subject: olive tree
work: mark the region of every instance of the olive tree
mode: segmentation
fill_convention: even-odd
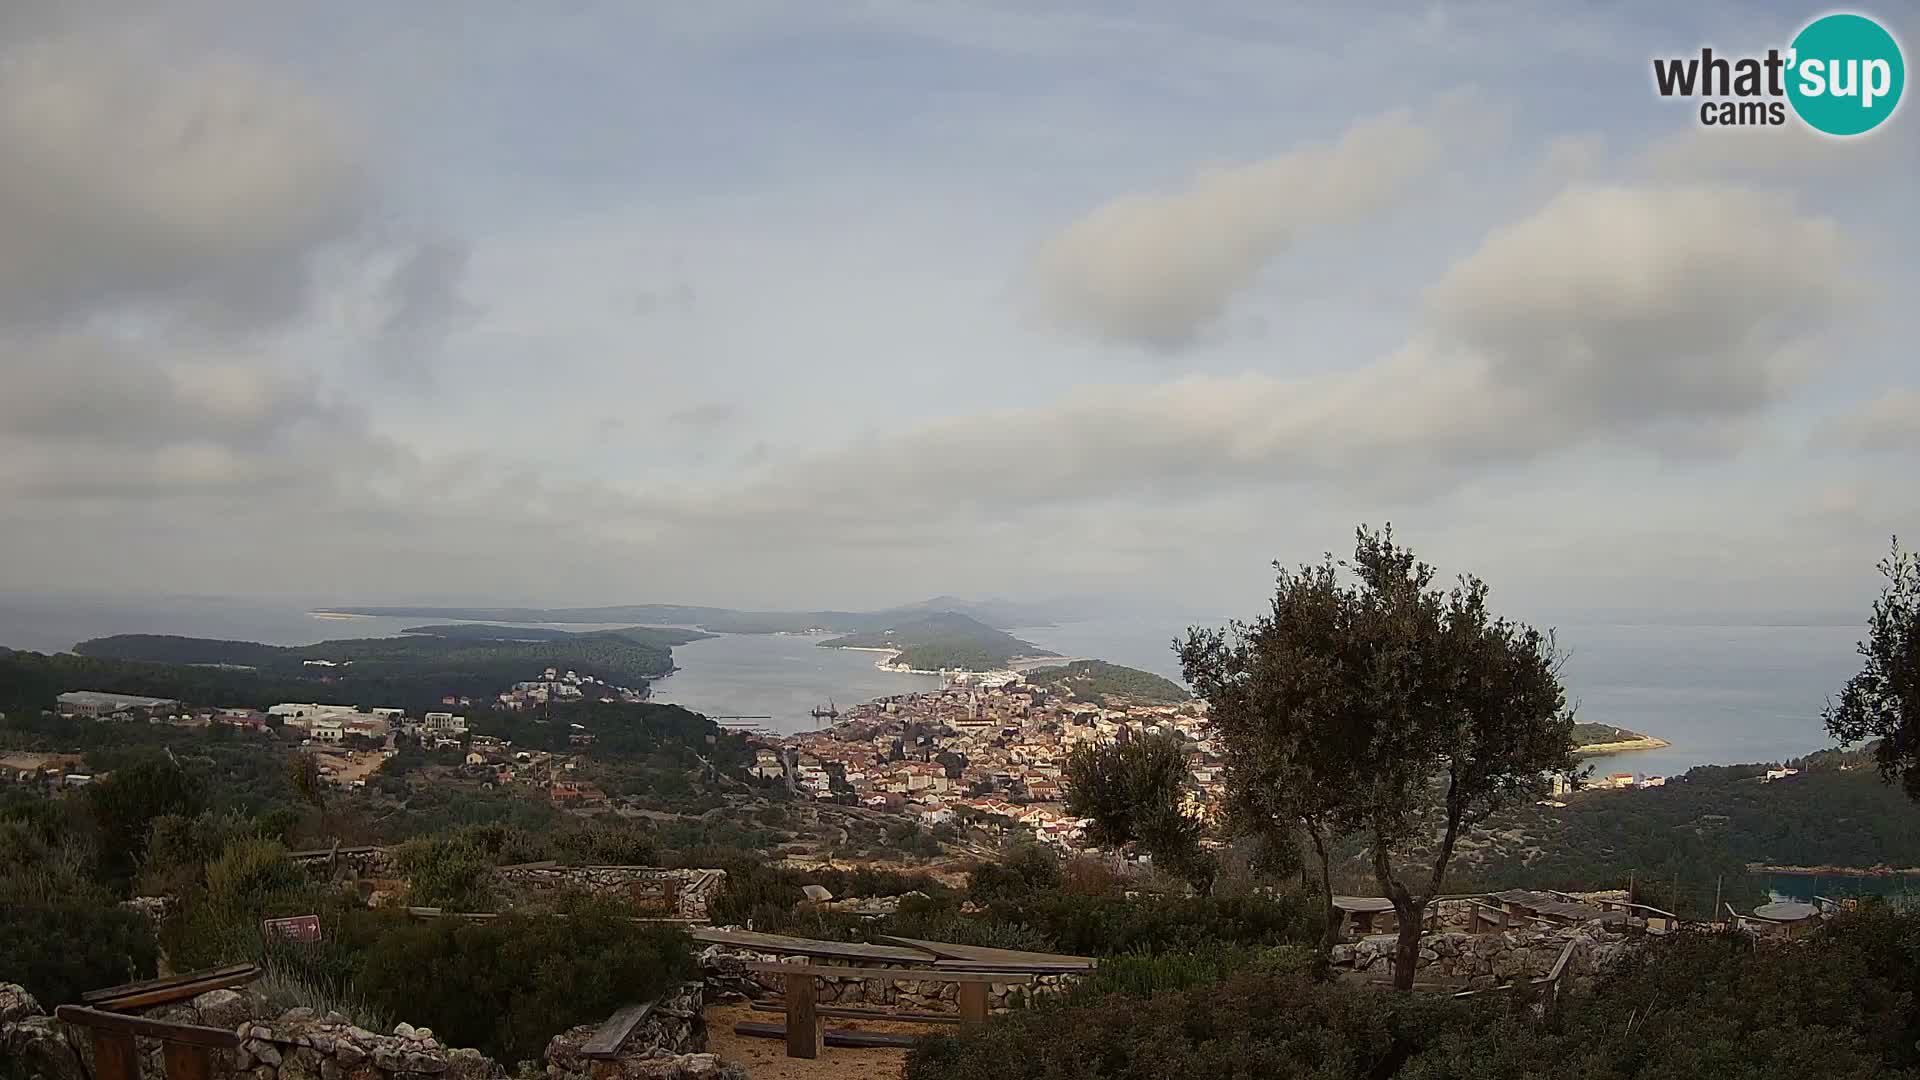
[[[1178,733],[1164,733],[1078,746],[1068,757],[1065,772],[1069,811],[1092,821],[1090,840],[1106,850],[1132,847],[1151,856],[1155,865],[1186,879],[1202,896],[1210,893],[1217,871],[1216,861],[1200,843],[1205,829],[1200,820],[1186,813],[1182,805],[1190,783],[1189,752]]]
[[[1277,586],[1268,614],[1221,630],[1194,629],[1178,647],[1186,677],[1204,701],[1225,753],[1230,818],[1243,829],[1269,834],[1299,826],[1318,854],[1330,942],[1335,932],[1330,868],[1337,839],[1357,837],[1381,891],[1392,903],[1400,926],[1394,978],[1401,989],[1411,989],[1425,909],[1441,889],[1457,843],[1464,833],[1502,807],[1541,797],[1553,775],[1575,773],[1571,713],[1558,677],[1559,658],[1550,635],[1491,613],[1484,581],[1464,575],[1450,589],[1436,586],[1434,569],[1394,542],[1392,531],[1360,528],[1352,561],[1326,559],[1291,570],[1276,564]]]
[[[1920,801],[1920,560],[1911,552],[1902,552],[1896,536],[1890,554],[1877,565],[1887,582],[1880,597],[1874,602],[1867,640],[1860,642],[1857,650],[1864,659],[1863,669],[1848,681],[1838,702],[1831,702],[1823,714],[1828,731],[1846,744],[1875,739],[1874,755],[1884,780],[1901,783],[1908,796]]]

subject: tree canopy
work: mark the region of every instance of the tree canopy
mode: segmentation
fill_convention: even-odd
[[[1332,903],[1325,848],[1331,836],[1362,833],[1379,887],[1396,907],[1402,932],[1396,978],[1410,987],[1422,911],[1441,885],[1461,834],[1496,810],[1543,794],[1550,775],[1575,773],[1571,717],[1558,676],[1558,659],[1550,635],[1491,613],[1486,583],[1465,575],[1449,590],[1435,586],[1436,570],[1396,543],[1390,527],[1377,531],[1361,526],[1352,561],[1326,559],[1291,570],[1276,564],[1277,586],[1269,613],[1250,624],[1234,623],[1224,630],[1194,629],[1178,647],[1187,679],[1210,705],[1209,714],[1225,747],[1231,817],[1242,830],[1272,835],[1299,823],[1321,854],[1323,891]]]
[[[1901,550],[1896,536],[1890,554],[1877,565],[1887,582],[1873,607],[1868,636],[1857,648],[1864,661],[1863,669],[1848,681],[1837,703],[1830,703],[1823,716],[1830,734],[1847,744],[1875,738],[1874,757],[1884,779],[1900,783],[1910,798],[1920,800],[1920,557]]]
[[[1185,813],[1182,807],[1190,782],[1187,748],[1178,733],[1163,732],[1123,741],[1081,745],[1068,756],[1065,773],[1069,811],[1093,821],[1090,838],[1098,846],[1112,849],[1132,846],[1149,855],[1157,866],[1183,877],[1204,895],[1210,891],[1216,871],[1213,861],[1199,843],[1204,830],[1200,820]]]

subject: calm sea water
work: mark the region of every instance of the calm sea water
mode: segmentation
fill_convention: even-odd
[[[1825,626],[1636,625],[1559,623],[1559,642],[1570,654],[1563,676],[1582,720],[1613,724],[1667,739],[1671,748],[1617,755],[1601,764],[1604,769],[1669,776],[1695,765],[1784,760],[1828,745],[1818,714],[1856,668],[1857,628]],[[798,730],[813,723],[807,712],[829,701],[845,704],[932,687],[934,679],[877,670],[873,653],[822,649],[806,636],[725,635],[675,649],[679,672],[655,684],[656,697],[713,715],[769,715],[776,730]],[[0,645],[42,651],[64,650],[82,639],[118,633],[168,633],[299,645],[334,638],[386,636],[424,620],[408,618],[319,619],[297,604],[272,605],[218,598],[177,598],[160,601],[90,600],[0,597]],[[1194,619],[1127,618],[1095,620],[1016,630],[1017,635],[1064,655],[1099,658],[1179,678],[1171,643]]]

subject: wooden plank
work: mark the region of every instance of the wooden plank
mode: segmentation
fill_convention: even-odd
[[[957,1014],[945,1013],[895,1012],[882,1009],[869,1009],[854,1007],[816,1005],[816,1014],[822,1017],[832,1018],[937,1024],[957,1024],[961,1021]],[[757,1001],[749,1004],[752,1011],[773,1012],[785,1012],[785,1001]]]
[[[97,1080],[141,1080],[139,1060],[132,1033],[95,1028],[91,1033],[94,1055],[93,1077]]]
[[[1088,973],[1094,969],[1093,962],[1084,963],[1074,962],[1044,963],[994,963],[982,961],[960,961],[940,960],[931,965],[935,970],[960,972],[975,971],[1006,972],[1039,975]]]
[[[163,1044],[163,1060],[167,1080],[212,1080],[212,1049],[204,1045],[166,1040]]]
[[[182,1042],[228,1050],[238,1045],[239,1039],[235,1032],[221,1028],[169,1023],[77,1005],[61,1005],[56,1010],[56,1017],[66,1023],[101,1031],[146,1036],[174,1042]]]
[[[980,971],[956,971],[927,968],[909,968],[893,969],[784,964],[779,962],[755,961],[744,964],[746,970],[759,973],[890,981],[928,981],[949,983],[1018,984],[1031,984],[1036,977],[1031,973]]]
[[[137,993],[166,989],[186,984],[221,978],[238,977],[237,985],[257,976],[260,971],[254,964],[245,963],[205,969],[152,979],[126,983],[83,993],[80,997],[84,1003],[91,1003]]]
[[[785,1026],[788,1058],[814,1059],[817,1055],[818,1047],[817,1020],[813,978],[809,975],[791,973],[786,976],[786,991]]]
[[[971,964],[983,967],[992,966],[1000,970],[1025,970],[1030,966],[1036,970],[1082,970],[1094,968],[1098,962],[1092,957],[966,945],[887,935],[879,935],[877,940],[890,944],[922,950],[936,956],[941,967]]]
[[[693,940],[706,944],[720,944],[744,948],[763,953],[899,963],[929,963],[936,959],[935,955],[919,949],[860,943],[833,942],[771,934],[700,928],[689,931]]]
[[[988,986],[983,983],[968,983],[960,985],[958,993],[958,1002],[962,1025],[971,1028],[983,1026],[986,1022],[988,1014]]]
[[[822,1034],[822,1042],[828,1047],[855,1048],[890,1048],[911,1049],[919,1037],[904,1033],[874,1032],[836,1029],[827,1029]],[[740,1036],[779,1039],[787,1036],[785,1025],[742,1021],[734,1024],[734,1033]]]
[[[651,1001],[642,1004],[626,1006],[618,1010],[580,1047],[579,1054],[587,1058],[609,1058],[617,1056],[619,1050],[635,1029],[649,1014],[655,1003]]]

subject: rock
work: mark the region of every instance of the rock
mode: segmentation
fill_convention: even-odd
[[[367,1055],[362,1046],[346,1038],[338,1038],[332,1056],[344,1067],[350,1068],[358,1065],[365,1061]]]
[[[412,1025],[405,1022],[400,1022],[393,1028],[393,1035],[403,1038],[412,1038],[415,1034],[415,1029]]]
[[[446,1076],[451,1080],[493,1080],[504,1075],[504,1070],[489,1058],[472,1048],[461,1048],[448,1051]]]
[[[414,1051],[405,1053],[403,1057],[406,1071],[418,1073],[441,1073],[447,1071],[449,1065],[445,1059],[437,1055]]]
[[[254,1039],[242,1045],[252,1055],[261,1066],[277,1067],[282,1061],[282,1055],[279,1049],[272,1043],[258,1039]]]
[[[233,989],[217,989],[200,994],[191,1000],[191,1004],[198,1017],[198,1024],[230,1029],[252,1017],[252,1004],[245,995]]]
[[[34,997],[23,986],[13,983],[0,983],[0,1026],[17,1023],[32,1017],[44,1015],[44,1011]]]
[[[833,898],[833,894],[823,886],[814,884],[801,887],[806,900],[816,903],[830,902]]]
[[[433,1036],[432,1029],[425,1027],[419,1027],[414,1029],[414,1037],[419,1040],[425,1042],[432,1041]]]
[[[290,1051],[284,1055],[279,1072],[280,1080],[319,1080],[321,1056],[310,1048],[299,1048]]]
[[[301,1024],[313,1021],[316,1017],[315,1010],[308,1007],[296,1007],[287,1010],[278,1018],[278,1022],[283,1025]]]
[[[391,1072],[402,1071],[405,1067],[405,1054],[390,1043],[386,1045],[377,1045],[371,1049],[370,1057],[374,1066],[384,1071]]]
[[[338,1061],[331,1056],[321,1058],[320,1067],[320,1080],[343,1080],[345,1073]]]
[[[11,1005],[18,1019],[0,1024],[0,1061],[10,1073],[45,1080],[88,1080],[89,1070],[80,1055],[66,1037],[64,1026],[54,1019],[38,1013],[38,1003],[16,984],[4,984],[4,988],[18,993]],[[31,1004],[33,1013],[26,1012],[26,1004]]]

